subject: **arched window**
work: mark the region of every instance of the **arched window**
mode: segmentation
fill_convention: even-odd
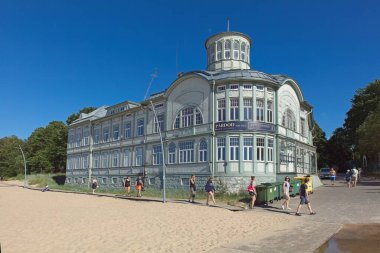
[[[217,42],[217,55],[216,60],[219,61],[217,60],[222,60],[222,42],[218,41],[220,42]]]
[[[217,46],[213,43],[212,45],[211,43],[210,50],[210,63],[213,63],[215,60],[215,46]]]
[[[202,162],[207,162],[207,144],[205,140],[203,138],[200,143],[199,150],[199,161]]]
[[[177,116],[174,122],[173,128],[175,129],[193,126],[194,125],[198,125],[203,124],[203,118],[201,113],[197,108],[188,106],[182,109]]]
[[[249,62],[250,53],[250,49],[249,45],[247,45],[246,56],[246,61]]]
[[[225,59],[231,59],[231,42],[230,40],[226,40],[225,43],[225,52],[224,50],[225,55]]]
[[[241,60],[244,61],[246,60],[246,43],[244,42],[242,42],[241,47]]]
[[[284,112],[282,119],[282,125],[287,128],[292,129],[290,130],[296,131],[296,119],[294,114],[292,110],[288,109]]]
[[[169,147],[168,148],[168,163],[170,164],[174,164],[176,161],[176,145],[174,143],[170,143]]]
[[[234,40],[233,45],[233,59],[239,59],[239,55],[240,43],[238,40]]]

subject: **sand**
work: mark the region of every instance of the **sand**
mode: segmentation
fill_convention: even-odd
[[[251,241],[259,237],[269,236],[279,231],[290,229],[294,224],[292,217],[274,214],[260,210],[234,212],[223,209],[191,204],[146,202],[70,193],[44,192],[26,189],[20,187],[12,186],[8,183],[0,183],[0,240],[2,252],[10,253],[27,252],[52,252],[57,253],[88,252],[206,252],[210,250],[244,238]]]

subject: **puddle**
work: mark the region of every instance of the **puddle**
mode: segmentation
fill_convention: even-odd
[[[356,252],[365,253],[369,253],[380,252],[380,224],[352,224],[348,225],[344,225],[342,229],[328,241],[313,253],[358,253]]]

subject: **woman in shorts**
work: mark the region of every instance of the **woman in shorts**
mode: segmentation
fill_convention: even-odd
[[[130,177],[128,176],[125,181],[124,184],[124,186],[128,197],[129,196],[130,198],[130,192],[131,184]]]
[[[251,176],[251,181],[247,188],[248,192],[251,197],[251,202],[250,200],[249,208],[252,209],[254,208],[254,204],[256,200],[256,194],[257,196],[256,187],[256,183],[255,176]]]
[[[334,185],[336,180],[336,172],[333,167],[332,169],[331,167],[329,174],[330,174],[330,177],[332,185]]]
[[[288,209],[286,210],[291,210],[290,206],[289,208],[290,194],[290,180],[289,176],[286,176],[283,183],[283,187],[282,190],[283,196],[285,200],[282,205],[281,207],[283,210]]]

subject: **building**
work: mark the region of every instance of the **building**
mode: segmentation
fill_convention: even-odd
[[[229,191],[234,192],[246,187],[251,175],[255,175],[259,183],[282,180],[285,175],[296,176],[316,173],[316,149],[313,145],[312,130],[313,125],[311,105],[307,103],[297,82],[288,76],[280,75],[272,75],[251,69],[250,56],[251,38],[239,32],[224,32],[212,36],[204,43],[207,50],[207,70],[183,73],[163,92],[150,96],[147,100],[137,103],[128,101],[108,107],[101,107],[89,114],[83,114],[69,126],[66,176],[68,183],[88,185],[89,178],[97,178],[101,185],[109,187],[120,187],[124,178],[128,175],[133,177],[144,175],[146,185],[154,187],[162,187],[163,171],[162,151],[159,133],[161,129],[166,169],[166,185],[170,188],[188,187],[188,181],[191,174],[196,174],[200,185],[209,176],[214,176],[218,185],[224,185]]]

